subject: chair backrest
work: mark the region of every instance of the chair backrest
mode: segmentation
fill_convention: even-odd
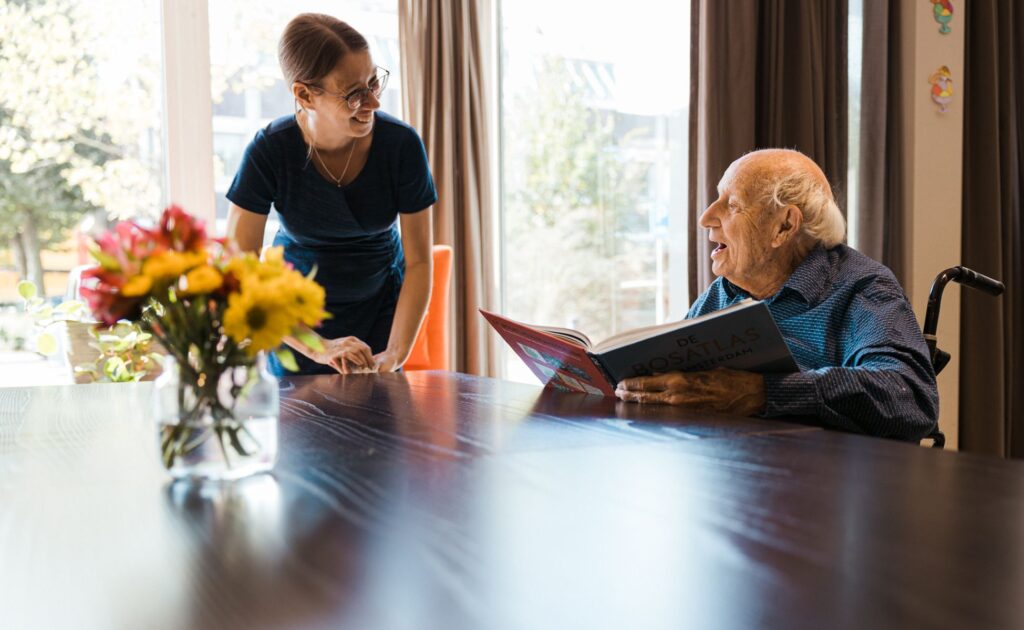
[[[406,370],[450,370],[448,317],[449,309],[449,292],[453,249],[447,245],[435,245],[432,250],[433,264],[433,281],[432,292],[426,315],[418,333],[410,355],[402,369]]]
[[[83,286],[82,275],[84,271],[95,266],[95,264],[83,264],[74,267],[69,271],[66,290],[64,297],[65,300],[83,300],[80,290]]]

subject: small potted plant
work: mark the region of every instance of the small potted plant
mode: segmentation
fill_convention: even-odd
[[[155,379],[160,373],[162,352],[151,335],[141,330],[138,325],[130,322],[118,322],[110,326],[97,326],[98,322],[92,318],[85,303],[78,300],[65,300],[55,305],[39,297],[36,285],[28,280],[18,283],[17,290],[24,303],[25,310],[31,317],[37,332],[34,339],[35,350],[45,356],[53,356],[63,347],[67,364],[76,383],[111,382],[130,382]]]

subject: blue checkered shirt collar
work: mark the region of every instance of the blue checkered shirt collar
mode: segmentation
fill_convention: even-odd
[[[813,306],[819,303],[827,293],[830,284],[827,280],[832,277],[832,267],[827,250],[820,244],[813,248],[793,272],[778,292],[764,301],[770,303],[789,293],[795,293],[808,305]],[[731,301],[737,297],[745,298],[751,296],[745,290],[722,278],[722,285]]]

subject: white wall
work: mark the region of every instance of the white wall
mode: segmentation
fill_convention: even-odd
[[[949,34],[940,34],[929,2],[901,2],[906,57],[903,61],[905,118],[907,135],[904,139],[906,178],[905,202],[908,213],[908,295],[922,325],[933,278],[943,269],[960,264],[962,184],[964,31],[963,3],[957,3]],[[940,428],[947,436],[947,448],[958,448],[960,285],[949,284],[944,292],[938,331],[938,346],[952,354],[952,360],[938,379],[940,400]],[[954,98],[946,113],[941,113],[931,97],[930,76],[942,65],[950,67],[954,83]]]

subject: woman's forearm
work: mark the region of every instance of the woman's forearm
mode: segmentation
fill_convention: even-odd
[[[323,350],[322,338],[313,330],[301,323],[298,328],[303,337],[315,339],[320,341],[319,348],[315,348],[297,337],[292,335],[285,336],[283,340],[288,346],[304,355],[312,361],[321,362],[321,354]]]
[[[429,260],[407,266],[404,281],[399,296],[389,338],[387,350],[398,358],[397,365],[404,364],[410,353],[429,303],[432,287],[432,261]]]

